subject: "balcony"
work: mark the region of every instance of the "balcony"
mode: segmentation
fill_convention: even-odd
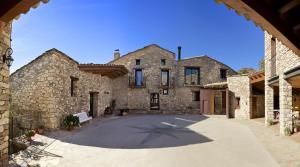
[[[144,77],[142,77],[142,79],[141,83],[137,83],[135,77],[130,76],[129,79],[129,88],[146,88],[146,78]]]

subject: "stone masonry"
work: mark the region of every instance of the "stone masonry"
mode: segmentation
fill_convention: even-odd
[[[78,68],[78,63],[63,53],[55,49],[50,49],[27,65],[18,70],[11,75],[12,103],[14,112],[25,115],[21,121],[23,128],[35,128],[42,125],[49,129],[55,129],[60,127],[62,120],[66,115],[76,113],[83,111],[85,112],[89,111],[90,103],[90,93],[92,92],[97,93],[98,99],[95,117],[103,115],[105,108],[110,105],[112,93],[111,79],[102,76],[81,71]],[[76,78],[74,85],[74,94],[72,97],[70,87],[72,78]],[[28,121],[29,117],[33,116],[32,121]]]
[[[234,104],[234,117],[240,119],[250,119],[251,117],[251,110],[252,112],[251,106],[252,108],[251,101],[251,90],[250,79],[248,75],[235,75],[237,76],[232,76],[228,77],[228,89],[232,92],[234,96],[231,97],[239,98],[240,99],[240,103],[238,108],[237,105],[238,104]],[[237,99],[231,99],[231,101],[233,101],[236,103]]]
[[[9,126],[8,128],[9,116],[9,92],[9,69],[6,64],[3,64],[3,61],[1,56],[0,61],[0,167],[8,166],[8,158],[7,160],[8,152],[8,134]],[[11,24],[6,24],[2,22],[0,22],[1,26],[0,27],[0,55],[3,55],[8,47],[10,47],[11,40]]]
[[[274,101],[274,87],[269,85],[268,81],[272,76],[272,62],[271,64],[272,55],[276,55],[276,73],[274,75],[279,77],[279,82],[277,83],[279,87],[279,92],[280,114],[279,118],[280,126],[280,133],[284,135],[284,128],[288,128],[292,129],[292,85],[288,81],[284,79],[284,72],[289,70],[300,65],[300,57],[293,52],[279,41],[276,38],[276,42],[273,44],[275,49],[272,50],[271,42],[272,36],[265,32],[265,79],[266,77],[265,84],[265,106],[266,124],[268,119],[273,119]]]
[[[131,113],[165,113],[169,114],[200,113],[200,100],[193,100],[192,92],[203,90],[204,85],[213,83],[226,81],[226,78],[221,78],[220,73],[220,69],[226,70],[228,76],[237,73],[226,65],[207,56],[202,56],[183,59],[177,61],[174,53],[162,48],[157,45],[150,45],[143,48],[125,55],[121,57],[117,51],[114,56],[115,60],[107,64],[108,66],[117,65],[125,66],[129,72],[128,75],[119,76],[113,79],[96,74],[86,72],[79,69],[78,63],[68,56],[61,52],[55,49],[51,49],[18,70],[11,75],[12,105],[13,111],[24,116],[19,121],[23,128],[30,129],[43,125],[48,129],[55,129],[60,127],[62,120],[66,115],[83,111],[87,112],[90,108],[90,93],[97,93],[97,112],[93,115],[97,117],[103,115],[105,109],[110,105],[112,101],[116,101],[116,111],[120,109],[129,109]],[[186,67],[195,67],[200,69],[200,83],[195,85],[186,85],[184,72]],[[150,110],[150,93],[155,93],[159,94],[159,110]],[[135,69],[142,69],[144,86],[137,87],[134,85]],[[169,85],[165,86],[161,85],[161,70],[169,70]],[[72,78],[76,79],[74,87],[74,96],[71,96],[70,89]],[[140,59],[140,64],[136,65],[136,59]],[[165,64],[160,63],[163,58],[165,60]],[[167,93],[162,92],[167,89]]]
[[[199,91],[204,85],[217,82],[223,82],[227,80],[220,78],[220,69],[227,69],[227,75],[237,74],[236,72],[229,67],[207,56],[201,56],[178,60],[177,61],[174,53],[160,47],[157,45],[153,44],[133,52],[127,54],[110,62],[113,64],[118,64],[126,66],[129,71],[129,76],[123,76],[113,81],[113,99],[115,99],[117,104],[117,108],[127,108],[133,111],[139,112],[154,113],[160,112],[163,113],[199,113],[200,103],[201,102],[192,100],[192,91]],[[185,77],[184,75],[185,67],[195,67],[200,68],[200,85],[187,85],[184,83]],[[128,78],[134,79],[134,73],[135,69],[142,69],[144,78],[146,83],[146,87],[128,87]],[[150,93],[159,93],[160,103],[160,111],[154,111],[150,110]],[[169,75],[170,85],[164,88],[161,84],[161,70],[169,70]],[[166,96],[162,93],[164,89],[168,89],[168,93]],[[161,65],[161,59],[166,61],[165,65]],[[138,58],[140,61],[140,65],[135,64]]]

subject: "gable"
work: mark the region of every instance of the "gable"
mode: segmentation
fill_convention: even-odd
[[[175,58],[175,53],[164,48],[163,48],[156,44],[153,44],[146,46],[142,48],[136,50],[132,52],[130,52],[124,55],[117,59],[111,61],[106,64],[116,63],[116,62],[125,58],[128,58],[130,56],[134,56],[139,55],[139,53],[146,52],[147,52],[152,49],[156,50],[157,49],[163,52],[167,55],[168,54],[172,55],[172,58],[176,59]]]

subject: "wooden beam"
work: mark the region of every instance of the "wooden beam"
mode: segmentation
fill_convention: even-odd
[[[294,8],[300,5],[300,0],[293,0],[291,1],[285,5],[280,8],[279,11],[280,15],[283,15]]]
[[[22,0],[18,2],[16,2],[16,4],[0,17],[0,20],[5,22],[7,23],[9,22],[23,13],[27,13],[30,9],[32,7],[36,6],[37,4],[41,2],[41,0]],[[42,2],[46,2],[48,1],[44,1]]]

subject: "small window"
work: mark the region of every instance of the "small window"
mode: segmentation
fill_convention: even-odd
[[[169,70],[161,70],[161,85],[164,86],[169,86]]]
[[[234,108],[239,109],[240,109],[240,97],[236,97],[236,107]]]
[[[168,95],[168,89],[163,89],[163,95]]]
[[[79,79],[74,77],[70,77],[71,79],[70,92],[72,97],[75,96],[76,96],[76,92],[77,82]]]
[[[195,101],[200,101],[200,91],[196,91],[192,92],[192,100]]]
[[[200,68],[194,67],[185,67],[185,84],[190,85],[199,85],[200,83]]]
[[[227,77],[227,70],[225,69],[220,69],[220,78],[222,79],[226,79]]]
[[[166,59],[161,59],[161,64],[162,66],[166,65]]]
[[[140,59],[136,59],[136,65],[140,65],[141,61]]]
[[[135,72],[135,86],[143,86],[143,74],[142,69],[136,69]]]

